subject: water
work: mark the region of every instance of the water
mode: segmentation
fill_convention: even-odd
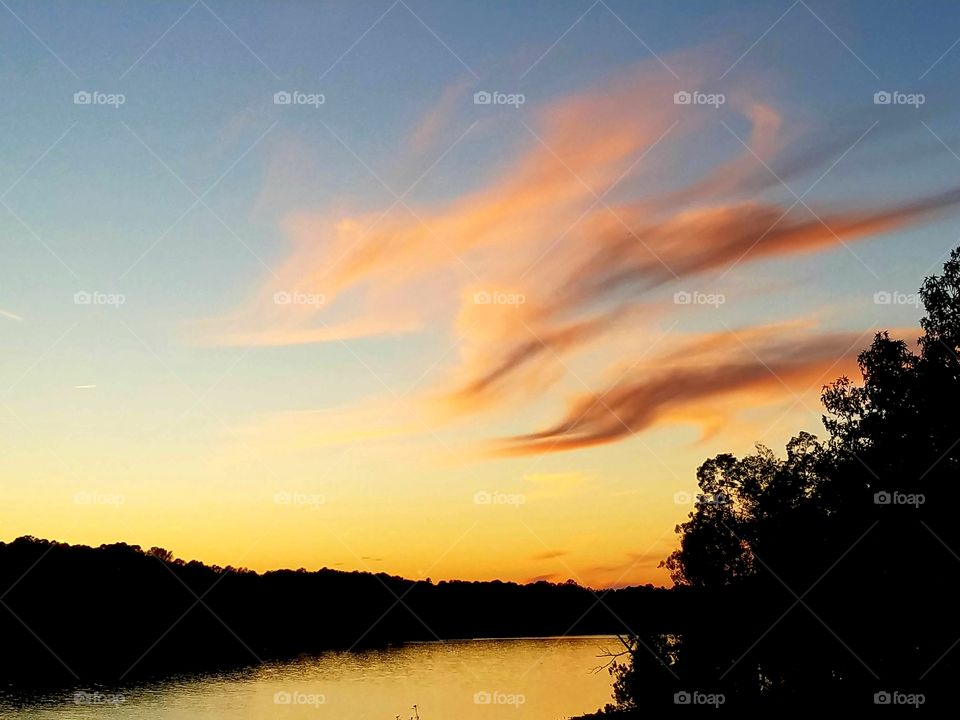
[[[417,704],[421,720],[458,720],[515,718],[519,720],[555,720],[596,710],[611,700],[611,679],[607,671],[593,672],[607,660],[598,656],[605,649],[616,650],[617,638],[577,637],[493,640],[472,640],[409,644],[401,648],[353,653],[328,653],[318,657],[262,666],[246,671],[172,681],[144,687],[107,691],[72,691],[54,699],[16,709],[0,704],[0,714],[3,718],[53,720],[108,717],[115,720],[244,720],[279,719],[394,720],[398,715],[405,720],[414,715],[413,704]]]

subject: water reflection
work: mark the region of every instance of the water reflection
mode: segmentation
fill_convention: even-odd
[[[413,643],[403,647],[352,653],[340,652],[217,675],[176,679],[154,684],[121,688],[80,688],[43,697],[7,697],[0,705],[3,716],[19,719],[112,718],[136,720],[194,720],[274,718],[336,718],[340,720],[413,717],[415,704],[421,720],[500,718],[553,720],[595,710],[610,700],[610,678],[606,672],[594,672],[605,661],[598,657],[604,647],[613,647],[616,639],[597,637],[447,641],[442,643]]]

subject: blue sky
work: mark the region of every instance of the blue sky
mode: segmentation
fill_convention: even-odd
[[[611,80],[635,70],[666,91],[703,88],[732,98],[722,110],[694,109],[695,129],[654,149],[603,198],[616,207],[683,187],[748,151],[753,121],[736,99],[744,95],[775,110],[782,129],[775,155],[754,158],[758,177],[827,150],[806,170],[769,183],[748,201],[791,204],[799,194],[818,214],[887,207],[955,187],[960,173],[954,82],[960,63],[960,11],[951,2],[616,2],[273,2],[7,3],[0,10],[0,84],[4,100],[0,123],[0,312],[6,480],[16,498],[0,530],[94,543],[125,537],[226,564],[248,551],[237,538],[268,533],[262,502],[278,489],[297,488],[343,499],[334,509],[339,539],[353,533],[363,541],[300,543],[319,532],[316,516],[298,516],[287,535],[251,550],[251,567],[338,563],[361,568],[359,557],[382,556],[368,530],[383,527],[395,552],[385,569],[413,576],[455,540],[474,508],[456,504],[479,487],[528,492],[531,458],[478,459],[472,446],[552,425],[573,396],[604,386],[658,330],[667,334],[666,347],[700,334],[816,318],[817,332],[915,327],[921,311],[913,304],[876,306],[877,291],[913,292],[959,238],[952,216],[940,215],[815,251],[765,257],[665,286],[640,299],[657,309],[678,290],[723,291],[730,300],[714,314],[675,308],[543,371],[563,376],[496,413],[441,421],[417,412],[394,418],[395,407],[440,393],[472,356],[502,336],[458,337],[466,313],[457,295],[499,265],[498,256],[439,266],[384,308],[384,323],[401,323],[407,304],[424,310],[415,330],[382,329],[328,342],[221,342],[205,322],[272,333],[254,299],[293,266],[320,273],[331,262],[321,220],[414,212],[413,226],[383,221],[399,238],[518,174],[571,97],[607,96]],[[669,500],[710,452],[750,449],[749,431],[770,427],[774,446],[799,429],[817,429],[816,389],[797,388],[778,400],[766,421],[700,439],[699,421],[639,428],[623,441],[533,459],[561,490],[519,525],[488,523],[442,560],[434,574],[492,576],[508,565],[514,579],[547,576],[596,582],[664,581],[655,564],[673,540],[662,537],[685,512]],[[336,294],[339,303],[312,321],[340,327],[394,282],[388,272]],[[78,516],[69,501],[77,489],[112,491],[130,498],[124,514]],[[569,560],[540,572],[531,560],[531,538],[562,546]],[[478,89],[525,95],[522,107],[476,106],[470,99]],[[450,517],[404,545],[406,523],[423,509]],[[623,498],[644,506],[642,523],[623,515],[608,531],[602,520]],[[924,94],[920,107],[874,105],[878,90]],[[324,94],[319,107],[275,105],[278,90]],[[371,439],[349,428],[369,411],[390,430]],[[75,92],[122,94],[121,106],[74,104]],[[124,297],[121,306],[75,304],[78,290]],[[616,121],[627,127],[664,98],[650,95]],[[624,573],[609,549],[614,544],[643,558]],[[415,254],[394,260],[398,277],[427,257]],[[453,445],[456,464],[422,460]],[[464,238],[436,238],[439,257]],[[493,531],[503,541],[476,567]],[[516,251],[546,240],[517,233]],[[305,429],[290,451],[291,427]]]

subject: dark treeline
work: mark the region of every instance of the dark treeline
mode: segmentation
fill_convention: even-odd
[[[364,648],[414,640],[578,634],[625,633],[645,615],[678,622],[684,612],[666,590],[647,587],[595,592],[574,584],[482,582],[418,582],[383,574],[329,570],[256,572],[175,560],[167,550],[116,544],[93,548],[25,537],[0,545],[0,639],[0,671],[5,684],[59,686],[77,683],[116,683],[173,673],[225,668],[338,648]]]
[[[858,358],[862,380],[841,378],[823,389],[825,439],[801,432],[788,443],[784,459],[762,446],[743,458],[724,453],[704,462],[698,470],[699,499],[687,522],[677,528],[681,546],[665,562],[679,588],[695,588],[701,595],[700,610],[681,620],[679,631],[665,633],[641,625],[630,640],[631,649],[613,669],[618,710],[695,705],[857,708],[868,713],[889,705],[903,710],[956,707],[960,662],[960,326],[960,250],[954,250],[941,275],[927,278],[918,295],[926,310],[918,343],[909,345],[881,332]]]

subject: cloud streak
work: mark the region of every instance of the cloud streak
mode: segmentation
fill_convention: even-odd
[[[697,366],[661,359],[663,370],[609,382],[615,368],[631,365],[619,331],[629,323],[653,329],[670,311],[657,293],[686,279],[723,276],[735,267],[829,251],[922,223],[957,209],[960,188],[900,201],[809,206],[781,184],[836,165],[852,148],[872,141],[871,129],[832,133],[831,139],[802,143],[777,109],[757,99],[757,85],[744,75],[721,112],[673,104],[674,82],[654,62],[636,65],[608,82],[502,120],[523,128],[521,146],[499,171],[454,199],[427,201],[402,197],[385,206],[357,209],[344,202],[321,211],[304,211],[285,218],[289,252],[248,301],[231,314],[198,321],[192,329],[199,342],[220,345],[285,346],[411,333],[441,327],[457,338],[458,360],[438,370],[422,400],[442,419],[513,408],[541,395],[569,375],[569,362],[588,350],[600,359],[609,385],[575,399],[560,420],[540,431],[511,437],[496,445],[497,454],[519,455],[580,448],[621,440],[678,413],[691,414],[698,403],[735,394],[749,401],[786,392],[782,384],[812,378],[838,360],[850,361],[849,333],[762,338],[759,361],[734,343]],[[436,141],[460,121],[469,126],[468,88],[456,85],[444,93],[413,131],[408,147],[446,157]],[[724,132],[731,149],[708,167],[688,167],[689,146],[697,141],[706,124],[746,127],[744,143]],[[683,78],[694,86],[709,87],[709,64],[688,56]],[[323,297],[323,302],[277,303],[277,295]],[[499,294],[524,299],[510,306],[476,300]],[[721,425],[724,413],[701,411],[704,425]]]
[[[610,443],[642,431],[670,417],[672,413],[698,409],[704,401],[749,393],[783,395],[800,394],[823,381],[824,374],[832,371],[838,374],[853,367],[859,350],[857,333],[810,334],[806,337],[782,339],[781,335],[790,332],[785,328],[771,328],[768,336],[751,348],[736,334],[714,337],[713,352],[703,353],[696,340],[684,349],[696,361],[683,365],[667,365],[665,370],[651,374],[644,373],[627,378],[600,392],[584,394],[574,399],[562,419],[541,431],[508,438],[494,446],[494,454],[509,456],[564,451]]]

